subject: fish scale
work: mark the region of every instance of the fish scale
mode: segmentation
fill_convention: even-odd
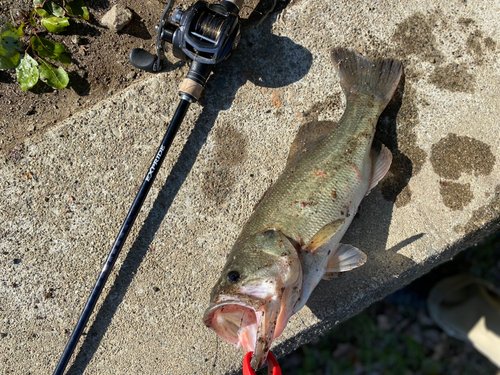
[[[272,187],[266,192],[241,233],[242,240],[256,233],[271,228],[280,228],[284,234],[302,244],[307,244],[323,226],[346,215],[346,201],[360,201],[362,197],[356,197],[356,192],[360,189],[366,192],[371,174],[371,164],[369,153],[378,117],[383,109],[382,103],[370,106],[366,103],[373,103],[373,95],[361,94],[349,100],[349,105],[335,130],[328,136],[303,153],[303,157],[298,162],[288,166]],[[329,192],[335,192],[335,199]],[[364,177],[359,179],[358,174]]]

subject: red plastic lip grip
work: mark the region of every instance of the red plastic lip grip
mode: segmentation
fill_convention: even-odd
[[[268,368],[268,375],[282,375],[282,373],[278,362],[272,353],[268,352],[267,360]],[[253,352],[248,352],[245,356],[243,362],[243,375],[255,375],[254,371],[250,365],[251,357],[252,359]]]

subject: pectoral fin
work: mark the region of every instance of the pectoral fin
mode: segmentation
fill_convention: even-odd
[[[326,225],[316,233],[309,243],[301,250],[308,252],[313,252],[321,246],[329,241],[341,228],[345,222],[345,219],[341,218]]]
[[[392,154],[390,150],[386,146],[382,145],[382,147],[378,156],[372,156],[372,175],[371,179],[370,186],[366,194],[367,196],[370,192],[386,174],[391,166],[392,160]]]
[[[350,245],[340,244],[335,251],[331,253],[325,272],[323,279],[328,280],[332,279],[340,272],[346,272],[358,267],[362,265],[366,262],[367,258],[366,254],[354,247]]]

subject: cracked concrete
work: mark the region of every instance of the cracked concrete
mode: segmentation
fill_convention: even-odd
[[[351,47],[367,55],[393,56],[404,61],[406,76],[405,91],[397,121],[380,129],[379,139],[389,144],[396,161],[386,180],[363,201],[361,210],[343,240],[365,251],[369,261],[362,267],[318,286],[304,310],[293,317],[272,351],[281,356],[397,289],[499,228],[500,120],[499,3],[474,0],[437,5],[433,1],[370,2],[298,0],[257,27],[243,32],[241,43],[233,57],[218,68],[210,80],[200,104],[192,105],[154,184],[69,367],[69,374],[225,374],[239,371],[243,355],[203,326],[201,318],[209,300],[209,292],[225,261],[225,257],[256,202],[283,169],[291,143],[300,126],[311,121],[337,121],[342,114],[344,100],[329,58],[330,49],[337,46]],[[0,156],[0,360],[5,374],[52,373],[146,171],[177,104],[178,70],[152,76],[64,121],[42,135],[26,140],[22,146]],[[461,166],[448,158],[456,154],[465,161]]]

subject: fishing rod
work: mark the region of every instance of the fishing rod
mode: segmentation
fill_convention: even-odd
[[[132,49],[129,59],[133,67],[150,72],[160,72],[165,64],[166,43],[171,43],[174,56],[190,64],[190,68],[179,88],[180,101],[168,128],[134,201],[124,221],[110,253],[63,352],[53,375],[62,375],[71,357],[123,246],[137,217],[162,163],[184,118],[191,103],[198,101],[210,74],[214,66],[227,58],[236,47],[240,38],[240,27],[238,14],[243,4],[243,0],[223,0],[218,4],[209,4],[200,0],[185,11],[176,8],[170,16],[171,0],[169,1],[157,27],[156,56],[140,48]]]

